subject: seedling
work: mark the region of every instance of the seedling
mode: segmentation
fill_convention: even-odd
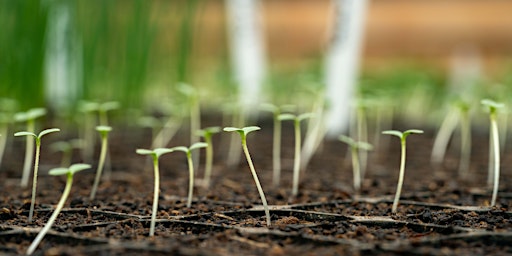
[[[359,191],[361,186],[361,180],[364,178],[360,170],[359,153],[360,150],[372,150],[373,148],[374,147],[370,144],[365,142],[360,141],[356,141],[349,137],[342,135],[339,138],[339,140],[349,145],[351,154],[353,171],[354,183],[354,187],[356,191]]]
[[[91,168],[91,166],[87,164],[74,164],[67,168],[62,167],[51,169],[48,174],[55,176],[66,175],[67,177],[66,185],[62,195],[54,211],[45,226],[43,227],[29,247],[26,253],[27,255],[31,255],[35,250],[53,224],[56,218],[63,208],[64,204],[68,197],[72,187],[73,179],[74,174],[80,171],[85,170]]]
[[[392,135],[396,136],[400,138],[401,146],[401,156],[400,167],[399,178],[397,186],[397,190],[395,196],[392,208],[392,212],[395,213],[397,212],[397,208],[402,188],[404,177],[405,168],[406,154],[406,139],[408,135],[413,134],[421,134],[424,132],[421,130],[415,129],[411,129],[403,132],[392,130],[383,131],[382,133],[385,134]]]
[[[25,131],[18,132],[13,135],[16,136],[32,136],[35,138],[36,148],[35,154],[34,171],[32,189],[31,205],[30,206],[29,216],[28,223],[32,222],[33,213],[34,209],[36,192],[37,186],[37,179],[39,163],[40,149],[41,139],[44,135],[55,132],[60,131],[60,129],[56,128],[50,128],[52,129],[47,129],[42,131],[37,135],[31,132]]]
[[[209,187],[210,185],[211,176],[213,163],[213,148],[212,135],[221,131],[220,127],[214,126],[216,127],[208,127],[199,131],[200,135],[204,138],[205,142],[207,145],[206,150],[206,154],[205,173],[203,182],[204,182],[205,187]]]
[[[117,109],[121,106],[120,105],[118,102],[114,101],[109,101],[111,102],[106,102],[99,104],[98,108],[99,120],[100,125],[104,126],[108,126],[108,117],[107,112],[113,110]]]
[[[79,105],[79,111],[84,113],[83,123],[82,128],[82,140],[83,144],[82,148],[83,148],[82,154],[85,161],[89,161],[92,160],[93,152],[95,143],[95,135],[93,131],[96,124],[96,117],[95,113],[99,108],[99,104],[95,102],[83,101]]]
[[[35,127],[35,119],[45,115],[47,110],[43,108],[35,108],[29,110],[26,112],[19,112],[14,115],[14,119],[19,122],[27,122],[26,131],[34,133]],[[34,155],[34,140],[26,139],[26,148],[24,164],[21,180],[21,187],[27,187],[29,179],[32,162]]]
[[[489,169],[488,177],[494,177],[494,183],[491,203],[491,207],[495,207],[496,203],[497,196],[499,184],[500,168],[500,155],[499,138],[497,122],[497,109],[505,107],[503,103],[499,103],[489,99],[485,99],[481,101],[481,104],[487,107],[489,111],[490,119],[490,150],[490,159],[494,159],[493,168],[494,166],[494,172],[491,172],[491,169]]]
[[[278,116],[279,120],[294,120],[295,145],[293,179],[292,195],[297,197],[298,193],[299,175],[300,170],[301,144],[301,134],[300,123],[301,121],[311,117],[314,115],[311,113],[305,113],[297,116],[292,114],[282,114]]]
[[[194,183],[194,168],[192,158],[192,150],[200,148],[205,148],[209,145],[208,144],[203,142],[197,142],[192,145],[188,148],[183,146],[174,147],[169,150],[176,151],[181,151],[186,153],[187,160],[189,169],[189,186],[187,203],[187,207],[190,208],[191,206],[193,193]]]
[[[271,112],[273,116],[273,152],[272,150],[273,158],[273,183],[274,187],[278,187],[280,183],[281,169],[281,135],[282,131],[281,126],[281,121],[279,117],[283,110],[289,110],[295,106],[287,105],[279,107],[269,103],[261,104],[261,108],[266,111]]]
[[[257,126],[249,126],[241,128],[231,127],[225,127],[223,130],[227,132],[238,132],[241,138],[242,147],[252,174],[253,178],[255,182],[263,204],[267,220],[267,226],[271,226],[270,214],[267,202],[257,175],[247,146],[246,138],[248,133],[262,129]]]
[[[190,113],[190,143],[191,145],[199,141],[198,136],[193,132],[200,130],[201,124],[200,116],[201,114],[199,100],[199,93],[197,89],[190,85],[185,83],[179,83],[177,88],[179,92],[185,96]],[[198,163],[200,155],[199,152],[195,152],[192,156],[194,163]]]
[[[154,236],[156,216],[157,209],[158,203],[159,189],[160,179],[158,161],[159,157],[164,154],[173,152],[173,150],[166,148],[157,148],[153,150],[143,149],[137,149],[136,152],[138,154],[145,155],[149,155],[152,157],[153,161],[155,181],[154,191],[154,195],[152,208],[152,212],[150,228],[149,236]]]
[[[68,166],[71,164],[72,153],[73,149],[77,149],[82,148],[83,144],[82,140],[80,139],[73,139],[69,141],[59,141],[54,143],[50,145],[50,148],[55,152],[62,152],[61,167]]]
[[[0,113],[0,134],[7,134],[9,126],[12,120],[11,115],[10,115],[6,113]],[[5,150],[5,148],[7,140],[7,136],[2,136],[4,137],[0,137],[0,167],[2,161]]]
[[[97,168],[95,180],[92,188],[90,196],[90,200],[94,200],[99,183],[101,176],[107,153],[108,147],[108,133],[113,129],[109,126],[97,126],[96,129],[100,134],[102,143],[101,145],[101,149],[100,154],[99,163]]]
[[[151,116],[143,116],[139,118],[138,117],[137,123],[142,127],[146,128],[150,128],[151,130],[152,143],[154,146],[156,135],[157,137],[158,130],[162,129],[163,125],[162,121],[159,119],[155,117]]]

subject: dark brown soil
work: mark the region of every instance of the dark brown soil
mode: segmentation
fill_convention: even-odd
[[[192,207],[186,208],[188,172],[184,153],[178,152],[162,156],[160,164],[161,172],[161,189],[155,237],[148,237],[151,211],[153,184],[153,172],[145,157],[136,154],[135,149],[148,147],[151,135],[149,131],[129,126],[115,126],[110,139],[110,164],[112,172],[109,180],[102,181],[95,200],[88,199],[97,162],[93,162],[93,169],[76,174],[71,195],[53,227],[35,252],[40,255],[158,255],[163,254],[200,255],[288,255],[296,253],[319,255],[401,255],[469,255],[512,254],[512,212],[508,209],[512,195],[512,189],[508,184],[512,159],[507,148],[502,156],[502,174],[497,207],[488,207],[492,193],[486,188],[488,137],[485,130],[474,132],[471,166],[467,181],[457,178],[458,152],[456,142],[449,148],[444,165],[433,168],[429,162],[433,131],[408,137],[406,176],[398,213],[391,213],[392,200],[395,192],[399,163],[399,142],[393,137],[388,146],[382,146],[370,154],[367,174],[360,192],[353,192],[351,166],[346,157],[346,145],[338,141],[326,140],[303,174],[299,194],[296,198],[291,198],[291,183],[293,160],[293,136],[291,127],[284,125],[282,187],[272,188],[271,144],[272,126],[267,122],[259,122],[263,130],[249,134],[248,143],[257,171],[271,208],[272,227],[266,227],[264,211],[245,159],[235,168],[226,167],[228,133],[215,135],[215,163],[211,189],[196,186]],[[0,254],[9,255],[23,254],[51,214],[64,188],[64,178],[46,175],[49,169],[58,165],[61,155],[49,151],[47,145],[58,140],[73,138],[74,133],[64,132],[44,138],[35,219],[31,224],[27,220],[31,188],[19,188],[19,180],[24,153],[23,140],[13,140],[1,166],[0,239]],[[169,146],[187,145],[188,135],[183,129]],[[204,165],[202,160],[195,177],[202,178]],[[207,118],[205,126],[221,124]],[[79,153],[75,152],[74,161],[80,163]],[[419,128],[401,126],[396,129]]]

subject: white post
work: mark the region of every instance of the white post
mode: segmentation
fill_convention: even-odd
[[[360,54],[362,44],[367,5],[367,0],[333,0],[336,12],[333,31],[333,37],[327,53],[325,65],[325,73],[326,93],[328,109],[327,108],[326,119],[327,136],[331,137],[335,137],[342,133],[347,131],[350,119],[354,97],[354,89],[358,79],[359,70]]]
[[[239,101],[246,110],[253,109],[258,104],[260,89],[264,81],[266,70],[265,61],[266,63],[265,50],[263,40],[263,36],[260,13],[260,0],[226,0],[226,4],[228,21],[229,41],[232,62],[231,63],[234,74],[234,78],[240,88]]]
[[[47,101],[51,108],[55,110],[68,109],[76,100],[80,92],[81,84],[81,61],[81,44],[77,39],[72,20],[73,18],[71,14],[72,9],[69,3],[59,1],[57,2],[49,2],[48,5],[49,10],[46,37],[45,76],[45,92]],[[61,110],[56,112],[62,114]]]

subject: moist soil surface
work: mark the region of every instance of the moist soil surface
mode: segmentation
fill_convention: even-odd
[[[230,133],[214,134],[214,165],[210,188],[201,185],[204,169],[204,150],[201,154],[192,206],[186,207],[189,174],[185,154],[179,151],[160,157],[161,184],[155,236],[149,237],[154,175],[148,158],[135,153],[136,148],[148,148],[151,140],[150,130],[129,126],[114,126],[109,139],[109,159],[95,199],[90,201],[89,196],[98,160],[84,161],[77,150],[73,155],[73,162],[91,163],[94,168],[76,174],[71,194],[63,210],[35,253],[39,255],[159,255],[168,254],[191,255],[289,255],[295,253],[319,255],[391,255],[400,254],[415,255],[480,255],[512,253],[512,212],[508,210],[512,192],[510,184],[512,160],[509,148],[504,148],[497,206],[490,208],[491,192],[487,184],[488,154],[488,137],[486,129],[473,131],[472,160],[465,178],[460,178],[458,172],[459,151],[457,138],[449,145],[444,163],[436,167],[429,163],[434,134],[433,130],[409,136],[404,186],[397,213],[391,212],[398,174],[400,151],[398,138],[380,134],[380,144],[368,155],[368,167],[360,191],[354,191],[352,184],[352,170],[346,144],[336,140],[325,140],[301,175],[299,195],[291,197],[294,142],[292,123],[283,123],[281,186],[274,187],[272,181],[272,123],[266,120],[255,123],[263,129],[248,135],[248,146],[270,207],[272,225],[267,227],[263,207],[245,158],[241,155],[239,163],[232,166],[226,165]],[[65,185],[64,177],[48,176],[48,170],[59,165],[62,154],[50,151],[48,145],[56,141],[75,138],[75,133],[63,132],[43,138],[34,222],[27,223],[32,185],[22,189],[19,184],[24,154],[24,140],[12,139],[1,165],[0,254],[9,255],[23,254],[52,213]],[[184,127],[172,140],[168,146],[189,146],[189,136]],[[203,127],[222,124],[217,119],[205,118]],[[395,129],[419,128],[396,125]],[[100,154],[97,145],[95,158]]]

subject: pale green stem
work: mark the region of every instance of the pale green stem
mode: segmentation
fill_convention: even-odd
[[[159,187],[160,180],[159,177],[159,173],[158,158],[157,156],[153,156],[154,170],[155,179],[154,190],[154,195],[152,208],[152,212],[149,237],[150,236],[154,236],[155,228],[156,215],[158,208]]]
[[[192,156],[192,152],[188,151],[187,153],[186,151],[188,164],[189,170],[189,185],[187,203],[187,207],[190,208],[192,203],[193,190],[194,186],[194,169]]]
[[[33,178],[32,191],[31,204],[30,206],[28,222],[31,223],[32,221],[35,204],[35,200],[37,187],[37,179],[39,163],[40,147],[40,139],[36,137],[35,139],[36,143],[36,150],[35,154],[34,171]],[[28,138],[26,139],[30,139],[32,138]]]
[[[94,200],[99,184],[105,161],[107,153],[108,139],[107,135],[102,135],[102,143],[101,147],[99,163],[96,172],[95,180],[92,188],[90,196],[90,200]]]
[[[1,136],[0,137],[0,167],[2,162],[2,161],[5,150],[7,140],[7,136],[6,135],[8,131],[8,125],[6,124],[0,124],[0,135],[3,135]]]
[[[206,187],[209,187],[210,185],[211,175],[212,171],[213,159],[213,147],[212,142],[211,135],[207,135],[203,138],[205,138],[205,142],[207,143],[206,151],[205,175],[204,180]]]
[[[404,177],[405,168],[406,150],[406,142],[404,138],[402,138],[401,141],[401,149],[402,147],[401,154],[401,159],[400,166],[399,179],[395,196],[392,208],[392,212],[395,213],[397,212],[397,208],[399,200],[401,193]]]
[[[491,133],[493,138],[494,154],[494,184],[492,198],[491,203],[491,207],[494,207],[496,205],[496,201],[497,197],[499,184],[500,168],[500,153],[499,140],[498,127],[496,121],[495,115],[491,115],[491,127],[492,131]]]
[[[201,124],[200,114],[201,114],[200,110],[200,106],[197,99],[194,99],[191,106],[191,111],[190,116],[191,114],[190,127],[190,145],[192,145],[195,143],[199,142],[199,136],[197,136],[196,131],[200,130]],[[195,165],[195,166],[199,166],[200,152],[199,150],[194,151],[196,152],[191,152],[191,154],[192,160]]]
[[[27,250],[26,255],[31,255],[35,250],[53,224],[56,218],[62,209],[66,200],[70,193],[73,180],[73,175],[71,174],[67,174],[67,180],[66,185],[60,200],[59,201],[55,209],[55,210],[46,224],[41,230]]]
[[[492,133],[492,129],[491,127],[491,131],[489,134],[489,147],[488,174],[487,185],[489,189],[492,188],[493,184],[494,176],[494,162],[493,157],[495,156],[494,149],[494,142]]]
[[[360,107],[357,112],[357,121],[358,119],[357,126],[358,140],[361,141],[367,142],[368,140],[368,134],[366,118],[366,112],[364,108],[365,107]],[[358,149],[358,153],[360,156],[360,170],[361,178],[365,176],[366,169],[368,156],[368,152],[366,150],[362,149]]]
[[[83,127],[84,134],[84,138],[82,142],[83,143],[82,147],[83,157],[85,162],[90,162],[92,158],[95,141],[94,132],[94,115],[91,111],[91,113],[85,113],[84,122],[84,129]]]
[[[294,159],[293,180],[292,196],[297,196],[298,194],[299,181],[300,163],[301,138],[300,125],[300,119],[299,121],[298,119],[294,121],[295,139],[295,154]]]
[[[257,175],[250,155],[248,149],[246,142],[245,135],[242,139],[242,145],[244,153],[245,153],[246,159],[248,163],[253,177],[257,187],[259,194],[261,198],[266,216],[267,222],[267,226],[271,226],[271,222],[269,209],[268,206],[267,201],[260,183]]]
[[[470,163],[471,149],[471,124],[469,115],[468,111],[463,111],[461,114],[461,155],[459,165],[459,177],[464,179],[468,177],[469,167]]]
[[[238,139],[239,136],[236,135],[236,133],[232,133],[230,139],[229,143],[229,147],[227,159],[227,164],[229,167],[233,167],[239,164],[241,155]],[[239,110],[238,110],[233,113],[232,120],[232,124],[238,127],[243,127],[244,122],[243,117],[243,112]]]
[[[359,164],[358,151],[357,147],[355,147],[351,146],[352,162],[353,167],[354,185],[355,190],[358,191],[360,190],[361,182],[360,166]]]
[[[443,121],[440,127],[439,131],[436,136],[432,150],[431,159],[431,163],[438,164],[442,163],[450,137],[455,129],[458,122],[458,114],[452,108]]]
[[[32,167],[32,163],[34,155],[34,140],[30,138],[27,137],[26,144],[26,149],[24,163],[23,171],[21,181],[21,187],[27,187],[28,185],[29,178],[30,174],[30,168]],[[27,132],[34,132],[35,121],[33,120],[28,120],[27,123]]]
[[[278,115],[274,115],[274,124],[273,145],[273,183],[274,187],[278,187],[280,183],[281,169],[281,122],[278,118]]]

